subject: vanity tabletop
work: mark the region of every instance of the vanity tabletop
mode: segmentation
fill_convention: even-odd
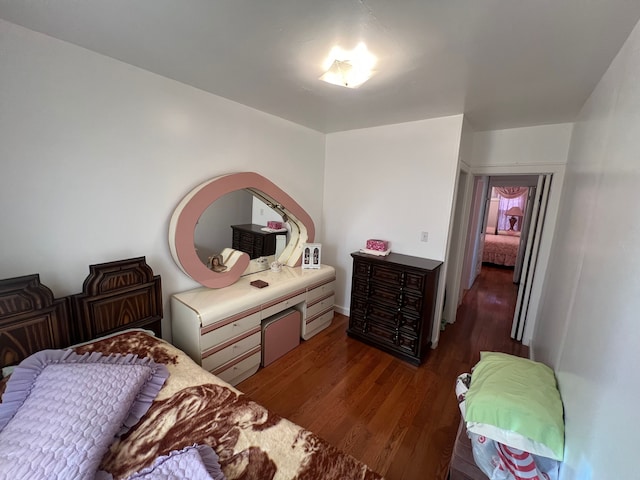
[[[255,224],[244,224],[242,225],[231,225],[231,228],[234,229],[245,231],[258,234],[265,235],[269,235],[275,233],[264,230],[261,230],[266,226]]]
[[[172,295],[172,301],[179,301],[198,313],[202,327],[243,311],[254,308],[279,298],[296,295],[305,292],[306,288],[335,278],[335,268],[330,266],[322,265],[319,269],[303,269],[299,267],[293,267],[283,266],[280,272],[274,272],[270,270],[259,272],[241,277],[237,282],[227,287],[219,289],[214,289],[202,287]],[[253,287],[250,283],[255,280],[261,280],[267,282],[269,286],[262,288]]]

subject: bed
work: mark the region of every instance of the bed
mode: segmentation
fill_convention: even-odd
[[[520,232],[498,231],[496,234],[486,233],[485,237],[483,253],[483,263],[486,263],[505,266],[515,266],[520,242]]]
[[[157,393],[137,393],[135,403],[144,399],[148,404],[133,425],[118,423],[119,432],[111,437],[86,477],[75,473],[72,478],[157,478],[144,476],[197,449],[211,451],[214,457],[201,456],[205,463],[215,460],[222,476],[201,477],[182,474],[182,478],[273,479],[359,479],[372,480],[382,478],[362,463],[330,445],[311,432],[269,411],[223,381],[198,366],[186,354],[160,338],[162,311],[160,276],[155,276],[143,257],[91,266],[81,294],[55,299],[50,289],[40,283],[38,274],[0,281],[0,359],[2,368],[21,363],[20,367],[0,381],[0,393],[4,392],[0,406],[0,451],[5,449],[2,436],[9,428],[2,429],[2,409],[15,402],[15,384],[33,359],[52,354],[56,359],[43,368],[58,368],[58,374],[67,358],[80,362],[96,361],[129,367],[129,361],[138,362],[135,367],[164,373],[164,378],[157,381]],[[12,426],[27,403],[25,399],[8,422]],[[0,465],[7,460],[0,452]],[[40,436],[32,427],[31,436]],[[29,395],[33,396],[36,388],[32,386]],[[33,457],[33,448],[26,457]],[[27,440],[26,449],[32,448]],[[37,478],[30,474],[24,478]]]

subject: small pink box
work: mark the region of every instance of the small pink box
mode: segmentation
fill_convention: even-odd
[[[384,251],[388,250],[389,246],[389,245],[388,241],[384,240],[376,239],[369,239],[366,243],[366,248],[370,250],[383,251]]]
[[[279,221],[268,221],[267,223],[267,227],[275,230],[284,228],[283,227],[283,223]]]

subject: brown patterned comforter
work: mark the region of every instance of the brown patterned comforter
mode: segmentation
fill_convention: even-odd
[[[228,480],[309,479],[381,479],[379,475],[373,472],[365,465],[328,444],[312,433],[293,423],[270,412],[228,384],[199,367],[183,352],[166,342],[141,332],[128,332],[76,348],[76,352],[98,351],[104,353],[135,353],[141,356],[150,356],[157,362],[167,365],[170,376],[145,416],[126,434],[116,441],[102,461],[101,468],[113,474],[114,478],[123,478],[153,463],[154,458],[194,444],[205,444],[211,446],[219,456],[222,469]]]

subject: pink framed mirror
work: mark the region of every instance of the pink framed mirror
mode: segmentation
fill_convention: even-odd
[[[171,218],[169,229],[169,245],[174,260],[184,273],[202,285],[211,288],[223,288],[234,283],[249,270],[250,259],[248,254],[235,249],[224,249],[225,271],[216,271],[202,261],[195,247],[195,237],[196,227],[205,210],[224,195],[241,190],[247,191],[286,218],[290,227],[289,241],[276,259],[281,265],[298,266],[302,255],[302,244],[314,241],[315,227],[310,216],[293,198],[269,180],[254,172],[242,172],[217,177],[198,186],[188,193],[177,206]],[[219,228],[230,228],[227,224]]]

